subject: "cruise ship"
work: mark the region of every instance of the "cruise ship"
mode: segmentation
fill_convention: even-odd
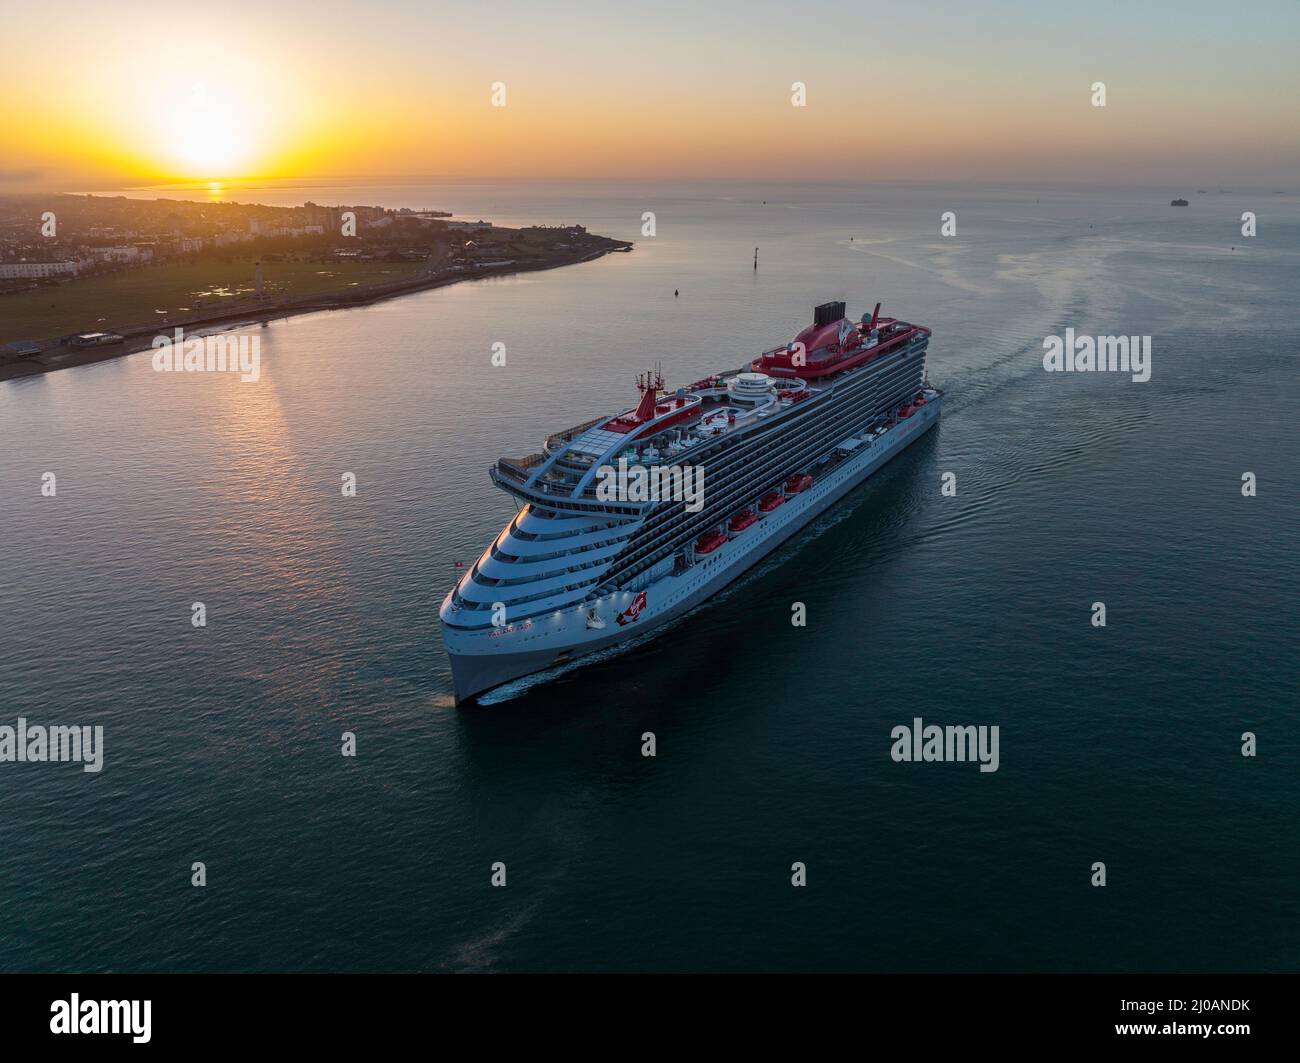
[[[525,675],[553,668],[645,634],[705,602],[939,422],[942,392],[929,384],[924,363],[931,329],[880,315],[880,304],[856,322],[847,318],[843,301],[816,306],[813,321],[789,343],[763,353],[743,366],[668,392],[657,370],[638,377],[639,404],[549,436],[538,454],[501,458],[488,470],[493,483],[516,499],[517,514],[447,595],[439,611],[458,704]]]

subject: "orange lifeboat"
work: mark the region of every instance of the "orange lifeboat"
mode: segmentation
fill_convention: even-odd
[[[772,512],[786,501],[784,494],[778,491],[766,495],[759,501],[759,510],[764,513]]]
[[[740,532],[751,526],[758,518],[757,513],[751,510],[746,510],[732,518],[730,522],[729,527],[732,532]]]
[[[727,537],[723,532],[715,531],[702,536],[697,542],[695,548],[696,554],[707,554],[712,552],[727,542]]]
[[[810,474],[797,474],[789,478],[785,485],[785,491],[789,494],[796,494],[802,492],[812,485],[813,479]]]

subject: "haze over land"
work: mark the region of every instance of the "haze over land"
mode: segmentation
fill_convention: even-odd
[[[160,8],[140,0],[95,8],[57,0],[6,13],[6,133],[0,149],[0,192],[71,190],[182,181],[316,177],[518,177],[1050,181],[1161,184],[1180,191],[1213,185],[1291,186],[1300,167],[1299,68],[1300,8],[1289,0],[1238,6],[1195,2],[1143,4],[931,3],[657,3],[653,7],[594,3],[423,3],[387,0],[367,5],[295,1]],[[806,107],[791,106],[794,82],[806,84]],[[1092,106],[1091,85],[1106,84],[1106,107]],[[505,85],[505,106],[491,105],[495,83]]]

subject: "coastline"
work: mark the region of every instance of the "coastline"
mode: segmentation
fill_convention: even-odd
[[[101,362],[150,349],[154,337],[175,328],[211,328],[251,321],[262,322],[323,310],[347,309],[468,281],[557,268],[589,262],[616,251],[629,252],[634,246],[631,242],[607,239],[607,245],[581,254],[560,256],[545,262],[473,267],[453,276],[429,275],[311,295],[280,299],[252,297],[214,313],[194,313],[168,319],[163,329],[158,322],[114,330],[124,336],[124,342],[101,348],[79,348],[56,342],[35,355],[0,362],[0,382]]]

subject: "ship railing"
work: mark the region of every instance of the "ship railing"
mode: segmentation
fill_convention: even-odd
[[[506,459],[499,459],[497,464],[489,469],[489,473],[495,483],[525,501],[537,502],[560,509],[569,509],[587,514],[608,513],[626,519],[639,518],[656,503],[650,502],[612,502],[601,498],[595,486],[590,485],[578,495],[573,495],[574,483],[566,480],[541,478],[528,485],[526,476],[510,467]]]
[[[542,463],[534,458],[545,457],[534,455],[527,459],[516,459],[502,458],[497,461],[496,472],[522,485],[527,483],[531,475],[530,471]],[[574,480],[567,479],[553,468],[533,482],[530,489],[543,494],[550,494],[565,496],[573,492]]]
[[[498,468],[502,473],[525,482],[533,470],[545,462],[548,456],[541,453],[537,453],[521,458],[509,458],[503,457],[498,460]]]

